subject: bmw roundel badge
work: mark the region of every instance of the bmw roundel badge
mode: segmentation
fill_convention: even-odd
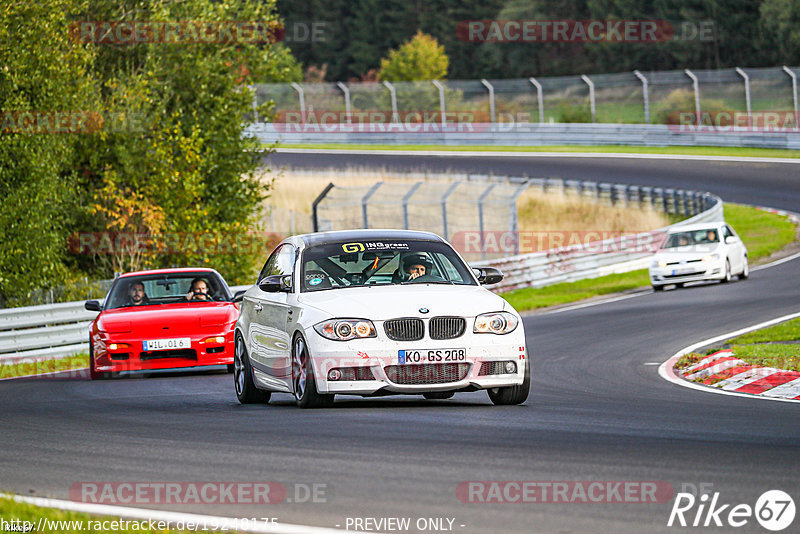
[[[424,307],[419,309],[419,312],[423,314],[427,314],[429,311],[429,309]]]

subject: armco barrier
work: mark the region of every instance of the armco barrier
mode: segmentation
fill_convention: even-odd
[[[270,123],[256,123],[248,126],[244,134],[257,137],[264,145],[279,141],[289,144],[313,143],[400,145],[517,146],[566,145],[692,146],[710,146],[800,149],[800,130],[768,131],[761,132],[739,127],[721,128],[688,126],[682,127],[663,125],[630,124],[536,123],[496,124],[476,123],[464,125],[456,131],[443,131],[435,126],[428,131],[392,124],[376,125],[374,131],[360,132],[347,125],[333,125],[329,127],[318,125],[295,125],[291,128]]]
[[[21,361],[33,361],[45,358],[60,358],[76,354],[88,352],[89,325],[98,313],[85,310],[83,301],[36,306],[4,309],[0,310],[0,364]],[[250,286],[236,286],[230,288],[232,292],[246,289]]]

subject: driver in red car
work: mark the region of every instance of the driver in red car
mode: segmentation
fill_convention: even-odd
[[[213,300],[208,293],[208,283],[202,278],[195,278],[192,282],[190,288],[190,292],[186,295],[186,299],[190,301],[208,301]]]
[[[134,282],[130,285],[128,294],[129,298],[129,304],[135,306],[146,304],[148,299],[142,282]]]

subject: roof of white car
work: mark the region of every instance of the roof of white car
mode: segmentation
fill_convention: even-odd
[[[711,229],[716,229],[725,224],[725,221],[716,221],[718,222],[694,223],[696,224],[684,225],[670,228],[667,233],[676,233],[688,231],[693,231]]]
[[[350,242],[364,240],[387,239],[410,239],[435,241],[439,242],[444,241],[439,235],[429,232],[408,230],[386,229],[358,229],[356,230],[348,230],[321,232],[298,235],[294,237],[300,239],[308,246],[345,241]]]

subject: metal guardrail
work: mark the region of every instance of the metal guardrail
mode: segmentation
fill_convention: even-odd
[[[272,123],[249,124],[244,134],[256,137],[261,143],[271,144],[277,141],[289,144],[310,143],[380,145],[444,145],[473,146],[484,145],[507,146],[586,145],[675,146],[707,146],[800,149],[800,131],[794,130],[757,132],[742,127],[718,128],[709,127],[630,124],[569,124],[563,123],[545,124],[527,123],[505,124],[471,124],[451,130],[411,131],[402,128],[392,129],[390,124],[366,133],[339,127],[330,130],[321,125],[302,128],[298,131],[279,127]]]
[[[4,309],[0,310],[0,364],[8,364],[33,361],[46,358],[61,358],[82,353],[87,353],[89,349],[88,338],[90,324],[98,313],[85,310],[83,301],[38,306]],[[232,292],[249,288],[251,286],[235,286],[230,288]]]

